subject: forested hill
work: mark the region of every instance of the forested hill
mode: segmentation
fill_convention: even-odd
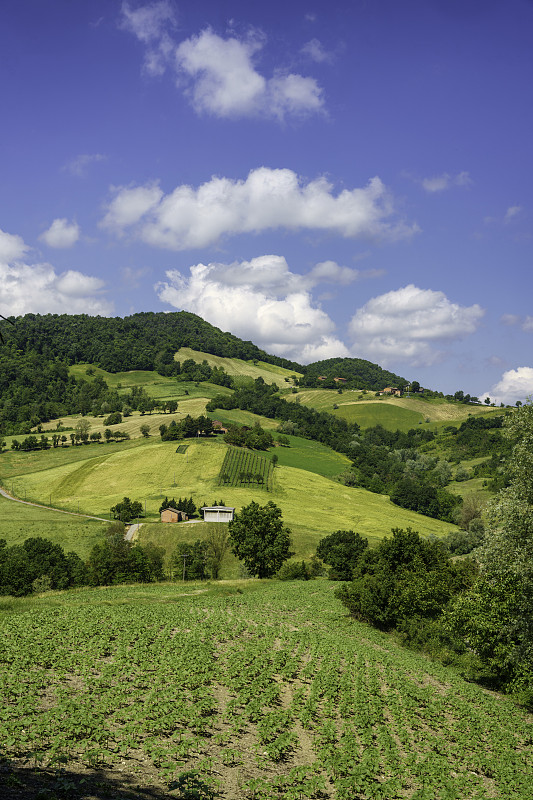
[[[93,363],[110,372],[124,371],[137,369],[152,370],[172,361],[175,353],[180,347],[190,347],[199,351],[228,358],[255,359],[301,372],[302,368],[294,362],[266,353],[251,342],[242,340],[213,326],[194,314],[182,311],[167,313],[142,312],[123,318],[108,318],[83,315],[43,315],[29,314],[13,319],[15,326],[5,326],[6,343],[23,353],[37,352],[47,360],[57,359],[70,363]]]
[[[331,382],[336,378],[345,378],[347,386],[363,389],[375,390],[391,386],[403,387],[408,383],[406,379],[388,371],[369,361],[357,358],[333,358],[306,365],[304,378],[300,381],[300,385],[309,387],[320,386],[331,389],[336,384]]]
[[[344,377],[350,386],[375,390],[391,385],[404,386],[407,381],[369,361],[356,358],[334,358],[302,366],[292,361],[269,354],[249,341],[244,341],[228,332],[224,332],[192,313],[182,311],[166,313],[142,312],[123,318],[108,318],[83,315],[43,315],[29,314],[13,319],[15,326],[5,326],[6,344],[24,354],[36,353],[48,361],[57,359],[66,363],[93,363],[110,372],[133,370],[155,370],[172,363],[176,351],[183,347],[227,358],[263,361],[305,374],[300,383],[305,386],[334,386],[333,378]],[[326,381],[318,381],[319,376],[325,376]]]

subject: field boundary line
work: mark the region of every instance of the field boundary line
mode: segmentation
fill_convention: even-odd
[[[0,487],[0,495],[6,499],[23,504],[59,513],[91,519],[107,522],[109,522],[109,519],[103,518],[97,516],[85,514],[78,512],[73,512],[33,502],[20,499],[7,492],[3,487]]]

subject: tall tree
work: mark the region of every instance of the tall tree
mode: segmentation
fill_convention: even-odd
[[[283,525],[281,509],[270,500],[264,507],[252,501],[249,505],[242,508],[240,513],[236,515],[233,521],[229,523],[229,537],[233,553],[244,563],[249,573],[260,578],[270,578],[292,554],[290,549],[291,545],[290,530]]]
[[[505,431],[515,442],[507,467],[511,480],[510,485],[502,489],[488,505],[487,522],[484,545],[476,552],[481,568],[481,578],[472,591],[457,600],[449,615],[448,622],[454,632],[462,636],[469,648],[475,652],[491,673],[491,678],[496,685],[527,695],[529,702],[533,702],[533,406],[530,402],[506,419]]]

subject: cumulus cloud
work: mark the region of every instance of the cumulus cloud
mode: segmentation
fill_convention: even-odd
[[[466,308],[450,302],[443,292],[421,289],[411,284],[398,290],[394,290],[372,299],[356,312],[350,322],[349,329],[355,343],[354,350],[385,364],[404,360],[413,366],[428,366],[441,359],[443,354],[436,345],[458,339],[474,332],[484,312],[477,304]]]
[[[345,237],[398,238],[409,236],[418,231],[417,225],[408,225],[396,217],[393,200],[388,190],[377,176],[364,187],[334,193],[332,184],[322,177],[305,184],[292,170],[261,167],[250,172],[245,181],[216,177],[196,188],[183,184],[166,196],[156,185],[116,188],[101,224],[121,236],[126,228],[133,228],[134,235],[152,245],[174,250],[200,248],[215,244],[222,236],[246,233],[257,233],[270,229],[284,228],[288,230],[311,229],[336,233]]]
[[[79,240],[80,230],[78,224],[74,222],[69,223],[66,218],[57,218],[52,223],[49,229],[42,233],[39,238],[52,248],[64,249],[72,247]]]
[[[0,263],[5,263],[22,258],[26,251],[29,249],[20,236],[11,234],[0,230]]]
[[[195,313],[211,323],[244,339],[249,339],[270,352],[305,363],[322,358],[348,355],[348,349],[334,334],[334,323],[324,311],[315,305],[309,292],[304,289],[305,277],[291,273],[284,258],[279,256],[264,256],[237,264],[226,265],[218,263],[198,264],[190,267],[189,275],[184,275],[177,270],[171,270],[166,273],[167,280],[156,285],[155,289],[160,299],[174,307]]]
[[[4,315],[22,315],[28,313],[84,313],[94,315],[110,315],[113,311],[113,305],[106,300],[102,293],[104,281],[71,269],[58,275],[52,265],[46,263],[32,264],[23,263],[22,259],[28,248],[20,237],[0,232],[0,313]]]
[[[519,367],[504,372],[501,379],[488,390],[480,394],[480,400],[490,396],[491,401],[497,404],[503,403],[513,405],[518,401],[524,402],[533,395],[533,368],[529,367]]]
[[[66,171],[71,175],[75,177],[84,178],[87,176],[89,168],[92,164],[105,160],[105,156],[101,154],[81,154],[76,157],[67,163],[63,168]]]
[[[266,77],[257,70],[255,62],[265,43],[265,37],[256,31],[242,38],[231,36],[224,38],[208,28],[178,44],[169,32],[177,25],[171,4],[164,0],[133,9],[128,2],[123,2],[120,26],[134,35],[145,47],[144,69],[152,76],[162,75],[169,68],[173,70],[178,88],[184,88],[196,112],[235,118],[251,116],[273,117],[282,120],[289,116],[301,116],[323,111],[323,91],[314,78],[287,72],[278,67],[270,77]]]
[[[444,173],[438,176],[422,179],[421,183],[424,189],[430,193],[434,193],[443,191],[455,186],[469,186],[472,182],[468,172],[464,171],[454,176],[447,173]]]
[[[264,45],[263,40],[255,35],[243,40],[232,37],[225,39],[219,36],[209,28],[183,42],[176,48],[176,62],[178,71],[193,81],[187,92],[197,113],[209,113],[220,117],[271,116],[283,119],[288,115],[301,115],[321,111],[323,104],[322,90],[314,79],[297,74],[286,74],[278,70],[270,79],[265,77],[255,68],[254,59]]]
[[[229,287],[244,286],[263,289],[273,296],[280,297],[288,294],[309,291],[319,284],[326,283],[334,283],[342,285],[347,285],[357,280],[361,274],[358,270],[342,266],[333,261],[327,261],[316,264],[309,272],[302,274],[291,272],[285,258],[277,255],[266,255],[254,258],[249,261],[234,262],[230,264],[214,263],[209,264],[211,278]]]

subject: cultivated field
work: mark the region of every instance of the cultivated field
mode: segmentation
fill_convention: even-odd
[[[532,718],[505,699],[466,682],[446,668],[397,646],[391,638],[351,620],[333,594],[334,584],[321,580],[306,583],[250,582],[215,586],[172,584],[81,590],[29,599],[5,601],[0,670],[4,699],[0,724],[3,757],[0,780],[1,796],[29,800],[37,797],[116,798],[195,798],[199,800],[306,800],[328,797],[337,800],[494,800],[531,800],[533,761],[531,749]]]

